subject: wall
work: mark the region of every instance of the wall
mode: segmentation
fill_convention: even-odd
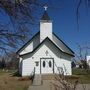
[[[27,60],[23,60],[23,63],[22,68],[23,66],[22,71],[22,76],[29,76],[33,74],[34,70],[34,65],[35,67],[33,60],[29,58],[25,59]]]
[[[40,42],[41,42],[47,37],[49,37],[52,41],[52,22],[50,21],[46,22],[48,21],[44,22],[46,21],[41,21],[40,24]]]
[[[22,74],[22,58],[20,56],[19,65],[19,72],[21,76]]]
[[[57,67],[62,67],[64,71],[65,76],[67,73],[67,75],[71,75],[72,74],[71,67],[71,56],[70,56],[66,54],[62,54],[64,53],[60,52],[60,50],[59,50],[51,43],[48,42],[50,41],[46,41],[45,44],[41,45],[42,46],[38,48],[34,53],[27,55],[23,57],[23,66],[22,73],[23,71],[22,76],[25,76],[30,75],[33,70],[35,66],[35,61],[38,61],[39,62],[39,66],[37,67],[36,68],[36,74],[40,74],[40,58],[54,58],[55,65],[54,63],[55,70],[55,73],[58,73]],[[46,55],[46,53],[44,52],[48,51],[48,55]]]
[[[90,56],[87,56],[87,63],[89,66],[90,69]]]

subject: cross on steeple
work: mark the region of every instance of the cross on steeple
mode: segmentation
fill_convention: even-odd
[[[47,11],[48,7],[46,4],[44,7],[45,11]]]
[[[46,3],[44,6],[44,8],[45,10],[43,15],[41,19],[42,20],[50,20],[50,17],[48,16],[47,9],[48,7]]]

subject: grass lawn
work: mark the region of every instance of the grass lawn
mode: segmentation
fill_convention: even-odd
[[[11,71],[9,72],[4,71],[0,70],[0,90],[27,90],[27,89],[30,84],[30,80],[25,81],[21,81],[17,79],[20,77],[13,76]]]
[[[88,70],[82,69],[73,69],[73,75],[77,76],[78,78],[79,76],[79,82],[82,83],[88,83],[89,85],[90,81],[90,70],[86,71]]]

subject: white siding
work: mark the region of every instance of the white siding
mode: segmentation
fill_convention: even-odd
[[[20,58],[19,63],[19,72],[22,76],[22,58]]]
[[[64,73],[64,75],[71,75],[72,74],[71,67],[71,61],[66,60],[62,58],[59,60],[59,58],[56,62],[55,60],[55,64],[57,65],[55,68],[55,72],[58,73],[59,73],[57,69],[57,67],[59,67],[63,69]]]
[[[25,57],[22,63],[22,76],[28,76],[32,75],[34,71],[34,65],[35,67],[34,62],[31,58],[26,58],[25,60]]]
[[[49,43],[47,42],[49,41],[45,42],[45,44],[41,45],[42,46],[38,48],[32,55],[30,54],[23,57],[23,65],[22,76],[29,75],[31,74],[35,66],[36,68],[36,74],[40,74],[40,58],[54,58],[54,63],[55,61],[54,66],[55,73],[57,73],[57,67],[62,67],[64,71],[65,76],[67,73],[67,75],[71,75],[72,74],[71,69],[71,57],[68,55],[64,54],[61,52],[59,52],[61,51],[57,49],[53,44]],[[38,61],[39,62],[39,66],[37,68],[35,65],[35,61]],[[46,53],[44,52],[48,51],[48,55],[46,55]]]
[[[32,42],[28,45],[27,46],[27,47],[23,49],[21,53],[20,54],[20,55],[33,51],[33,42]]]
[[[87,56],[87,63],[89,66],[90,69],[90,56]]]
[[[52,41],[52,22],[51,21],[49,22],[41,21],[40,24],[40,42],[41,42],[47,37],[49,37]]]

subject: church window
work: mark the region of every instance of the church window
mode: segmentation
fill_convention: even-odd
[[[49,61],[49,67],[52,67],[51,61]]]
[[[45,67],[45,61],[43,61],[43,67]]]

